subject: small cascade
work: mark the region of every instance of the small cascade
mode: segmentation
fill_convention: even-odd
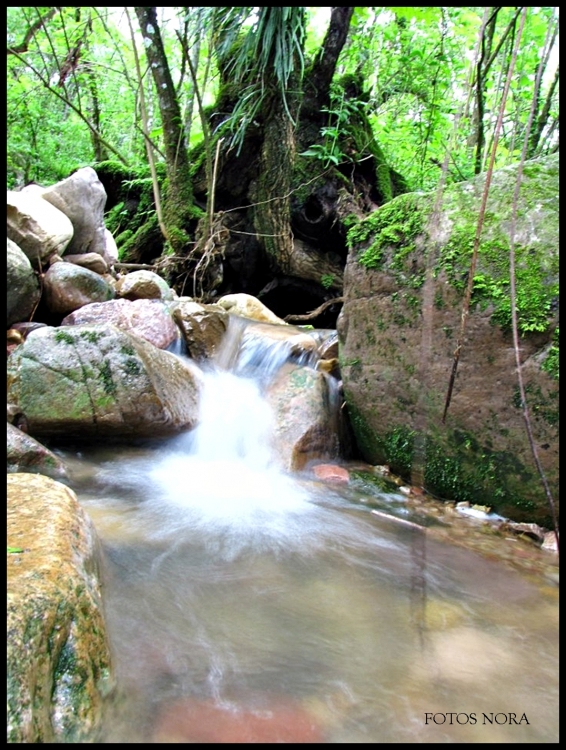
[[[184,339],[181,335],[178,335],[176,339],[168,346],[166,350],[175,355],[181,357],[185,357],[189,356],[189,354],[186,343]]]
[[[306,334],[296,327],[270,324],[251,321],[238,316],[232,315],[229,322],[229,326],[221,346],[215,355],[214,364],[221,369],[228,370],[241,377],[252,378],[264,385],[269,381],[285,362],[292,361],[305,366],[315,367],[319,357],[317,346],[319,335],[310,335],[318,332],[313,331]]]
[[[163,513],[168,517],[160,526],[160,531],[187,524],[207,534],[212,530],[229,534],[230,541],[224,540],[223,555],[233,556],[247,546],[278,548],[280,544],[292,545],[313,530],[308,519],[316,514],[320,525],[320,509],[315,510],[312,493],[292,475],[282,470],[275,439],[276,426],[274,413],[266,394],[281,368],[287,363],[314,369],[319,358],[317,337],[294,327],[259,324],[233,315],[223,341],[214,358],[203,366],[203,389],[200,400],[200,421],[196,428],[170,442],[164,456],[150,469],[150,480],[154,489],[147,505],[148,510]],[[325,374],[328,401],[336,416],[328,426],[332,434],[338,434],[338,380]]]

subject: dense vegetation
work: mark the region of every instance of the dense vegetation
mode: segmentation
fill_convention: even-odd
[[[136,167],[146,163],[134,54],[124,8],[40,8],[12,7],[8,9],[8,146],[7,183],[10,188],[31,182],[50,183],[63,178],[77,168],[111,156]],[[412,189],[429,189],[435,186],[447,142],[451,139],[454,117],[463,101],[467,104],[452,151],[450,172],[454,180],[473,175],[478,137],[478,81],[471,64],[485,14],[494,14],[497,8],[355,8],[348,36],[336,73],[336,78],[348,73],[360,75],[366,88],[358,101],[345,101],[337,91],[329,109],[322,147],[312,151],[322,162],[344,158],[337,135],[347,127],[349,111],[361,103],[367,110],[373,127],[393,166],[405,175]],[[214,18],[235,9],[221,8],[161,8],[160,28],[190,147],[202,140],[203,134],[187,57],[189,52],[205,108],[214,102],[220,81],[214,41]],[[529,8],[504,125],[504,138],[498,149],[498,165],[517,159],[532,99],[536,71],[548,31],[554,32],[558,17],[556,8]],[[518,15],[515,8],[501,8],[485,33],[482,78],[484,146],[481,163],[485,165],[502,84],[516,32],[508,26]],[[530,155],[544,154],[558,147],[558,69],[551,55],[539,94]],[[316,53],[328,22],[329,9],[308,8],[304,64]],[[144,76],[149,135],[158,161],[162,159],[163,136],[155,90]],[[140,54],[142,48],[134,13],[130,10]],[[248,11],[250,24],[254,23],[251,7]],[[141,60],[144,75],[148,62]],[[476,79],[470,88],[470,73]]]
[[[161,264],[160,269],[179,290],[204,299],[217,292],[242,291],[271,295],[272,306],[293,290],[301,313],[340,293],[348,224],[400,193],[435,189],[443,170],[447,182],[465,180],[485,170],[495,148],[495,168],[517,161],[526,143],[526,159],[558,151],[558,8],[210,8],[76,8],[8,7],[7,46],[7,185],[10,190],[33,182],[48,185],[87,165],[95,166],[108,192],[107,223],[116,237],[123,261]],[[509,69],[513,70],[497,139],[496,126]]]

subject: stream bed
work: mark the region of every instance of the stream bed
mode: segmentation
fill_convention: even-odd
[[[111,445],[59,451],[71,469],[73,490],[95,523],[104,551],[103,597],[118,687],[108,704],[99,741],[103,743],[180,742],[558,742],[558,586],[545,572],[544,552],[536,550],[542,561],[540,571],[516,570],[498,559],[434,534],[424,517],[413,526],[403,523],[402,497],[375,491],[370,504],[361,489],[320,483],[307,473],[290,476],[277,469],[265,448],[269,421],[259,390],[248,380],[225,373],[210,378],[201,427],[189,434],[155,444],[121,447]],[[371,513],[376,506],[399,516],[400,523]]]

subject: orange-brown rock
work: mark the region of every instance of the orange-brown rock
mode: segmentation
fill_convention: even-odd
[[[271,700],[257,708],[252,708],[228,704],[219,705],[212,701],[196,700],[188,698],[179,700],[164,709],[157,719],[153,734],[153,742],[214,743],[314,743],[325,741],[314,719],[303,707],[289,699]]]
[[[349,483],[349,472],[344,468],[334,464],[318,464],[313,467],[313,472],[318,479],[339,483]]]
[[[102,612],[99,577],[100,551],[94,527],[69,488],[45,476],[25,473],[7,475],[8,603],[7,631],[8,639],[7,662],[7,739],[12,743],[86,742],[100,720],[104,685],[108,685],[110,655]]]

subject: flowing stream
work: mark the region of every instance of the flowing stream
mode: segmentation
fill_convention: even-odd
[[[105,553],[104,600],[118,687],[108,706],[100,742],[558,742],[557,587],[542,576],[528,575],[471,550],[427,537],[425,525],[411,526],[374,515],[362,496],[350,487],[324,485],[306,474],[291,476],[282,472],[270,447],[272,415],[262,390],[289,352],[252,343],[239,333],[206,374],[199,428],[167,442],[129,447],[101,446],[63,452],[74,473],[73,488],[96,525]],[[403,517],[402,496],[384,493],[373,501]]]

